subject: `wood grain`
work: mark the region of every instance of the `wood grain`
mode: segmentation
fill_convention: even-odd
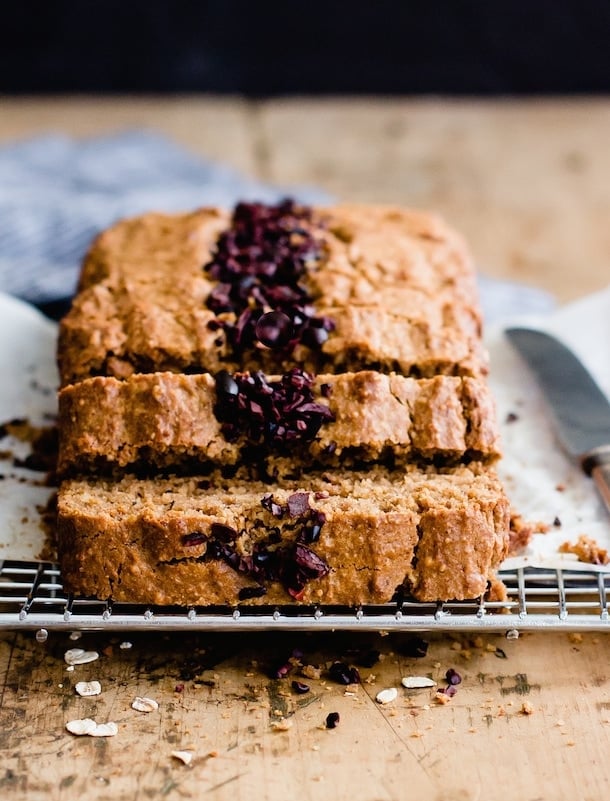
[[[156,97],[0,98],[0,141],[51,130],[81,137],[140,126],[162,131],[196,153],[221,160],[253,176],[282,185],[307,184],[325,189],[331,197],[351,201],[400,203],[438,210],[466,234],[481,270],[491,275],[526,282],[551,291],[563,302],[605,287],[610,281],[610,114],[610,102],[606,99],[503,101],[471,101],[388,99],[294,99],[260,102],[194,96],[165,98]]]
[[[0,639],[0,671],[5,678],[0,720],[3,759],[0,782],[4,797],[26,797],[31,801],[70,798],[126,799],[180,797],[231,799],[332,798],[367,801],[422,797],[433,799],[590,799],[602,797],[608,786],[606,756],[610,741],[609,641],[605,635],[528,634],[513,642],[498,636],[430,637],[427,656],[418,659],[408,655],[409,636],[324,635],[291,637],[286,635],[136,635],[131,649],[120,649],[117,636],[87,634],[76,644],[64,634],[53,635],[44,646],[29,635],[4,634]],[[358,651],[380,650],[381,660],[369,668],[359,667],[363,684],[346,687],[332,682],[323,668],[321,680],[301,678],[312,687],[306,696],[291,691],[292,675],[280,680],[271,678],[274,669],[291,655],[296,645],[303,651],[302,663],[329,666],[336,658],[359,664]],[[399,683],[404,675],[427,675],[446,687],[445,672],[452,666],[463,678],[452,701],[439,705],[432,690],[405,690]],[[67,720],[86,717],[118,723],[119,733],[113,738],[74,737],[64,730]],[[67,671],[63,651],[76,645],[101,651],[100,660]],[[73,689],[77,680],[98,679],[103,693],[95,698],[79,698]],[[157,699],[160,710],[146,714],[131,709],[136,694]],[[397,700],[384,708],[374,701],[378,690],[392,686],[400,688]],[[171,756],[172,750],[192,750],[194,760],[187,766]],[[328,731],[323,724],[330,711],[340,712],[340,724]],[[280,719],[290,722],[288,731],[274,731],[273,724]]]
[[[73,642],[64,634],[52,634],[46,644],[37,643],[32,634],[0,633],[0,797],[45,801],[72,799],[200,799],[277,801],[328,798],[338,801],[394,801],[424,797],[430,801],[600,799],[610,790],[607,757],[610,742],[610,641],[606,634],[572,637],[562,632],[527,635],[515,641],[489,634],[475,639],[434,635],[425,658],[407,656],[408,637],[354,635],[131,635],[132,649],[120,649],[120,637],[98,632]],[[609,100],[501,102],[421,100],[292,100],[247,103],[238,99],[182,98],[0,98],[0,141],[52,130],[82,137],[139,125],[161,130],[196,153],[219,159],[251,175],[284,184],[305,183],[319,186],[340,199],[407,203],[438,209],[467,234],[480,265],[492,275],[532,282],[566,301],[607,285],[610,275],[610,104]],[[360,668],[363,679],[374,673],[375,682],[348,688],[332,683],[324,669],[336,659],[358,662],[355,650],[379,649],[383,659],[370,668]],[[288,679],[271,679],[273,670],[296,649],[302,649],[304,661],[324,668],[306,696],[294,695]],[[402,675],[429,674],[442,685],[449,666],[463,675],[457,694],[446,706],[438,703],[430,690],[406,691],[399,685]],[[66,721],[82,717],[116,721],[120,732],[113,739],[75,738],[65,730]],[[100,660],[68,671],[62,654],[75,644],[100,651]],[[79,698],[74,691],[75,682],[98,678],[104,691],[96,698]],[[146,715],[130,708],[136,694],[157,699],[160,710]],[[398,686],[398,699],[386,708],[374,702],[377,690]],[[323,721],[331,710],[341,714],[339,727],[326,731]],[[180,748],[194,752],[188,767],[170,755]],[[285,731],[274,731],[273,722],[284,718],[293,725]]]

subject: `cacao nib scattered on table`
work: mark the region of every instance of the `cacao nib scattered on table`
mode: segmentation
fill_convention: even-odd
[[[325,723],[327,729],[332,729],[336,728],[340,721],[340,714],[337,712],[332,712],[327,715]]]
[[[298,694],[305,694],[310,691],[310,686],[302,682],[295,680],[293,680],[291,685],[293,690]]]
[[[285,199],[276,206],[259,203],[240,203],[235,207],[230,228],[219,236],[212,259],[203,269],[218,282],[208,297],[206,306],[218,316],[210,325],[213,330],[223,329],[229,345],[235,353],[261,346],[290,353],[299,342],[312,349],[320,349],[335,326],[329,318],[315,316],[310,294],[300,281],[305,275],[309,264],[321,260],[323,246],[311,232],[312,210]]]
[[[357,664],[362,667],[371,668],[380,660],[380,652],[375,649],[349,649],[345,652],[345,656]]]
[[[462,680],[461,675],[457,671],[450,667],[446,672],[446,680],[449,685],[456,685],[460,684]]]
[[[337,661],[332,664],[329,670],[329,675],[332,680],[342,685],[356,684],[360,683],[360,675],[358,670],[354,667],[352,667],[343,662]]]
[[[222,370],[216,377],[216,389],[217,401],[214,407],[214,413],[221,426],[222,433],[228,441],[236,441],[242,434],[253,444],[260,445],[264,444],[278,450],[289,450],[294,442],[312,442],[323,423],[335,419],[329,407],[316,401],[312,391],[314,376],[295,367],[277,381],[269,381],[262,372],[230,374]]]
[[[287,662],[274,669],[272,672],[272,677],[278,679],[284,678],[294,669],[294,665],[289,660]]]
[[[404,656],[414,658],[423,658],[427,655],[428,647],[428,642],[417,636],[408,639],[403,643],[397,644],[397,650]]]

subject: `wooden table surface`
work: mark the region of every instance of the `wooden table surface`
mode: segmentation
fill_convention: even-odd
[[[509,640],[500,635],[425,635],[427,654],[416,658],[410,636],[373,634],[138,634],[86,633],[77,642],[55,632],[41,645],[31,633],[0,633],[0,798],[38,799],[258,799],[262,801],[327,798],[372,801],[424,798],[434,801],[600,799],[610,788],[610,641],[606,634],[535,633]],[[284,184],[306,183],[322,187],[339,199],[404,203],[437,209],[467,234],[479,264],[491,275],[524,281],[552,292],[563,302],[607,286],[610,276],[610,100],[490,101],[298,99],[268,102],[191,97],[161,98],[0,99],[0,141],[53,130],[81,136],[142,125],[166,132],[194,152],[220,159],[256,177]],[[440,705],[431,689],[404,691],[399,682],[405,675],[429,675],[443,687],[449,667],[463,678],[452,701]],[[299,670],[282,680],[272,675],[296,650],[302,663],[322,667],[321,678],[306,679],[311,691],[297,696],[290,687]],[[346,687],[331,681],[325,668],[335,660],[361,664],[371,649],[381,654],[371,667],[359,667],[363,683]],[[118,723],[118,735],[109,738],[75,737],[64,730],[67,720],[88,717]],[[62,657],[71,646],[97,650],[100,659],[69,670]],[[74,691],[76,681],[100,680],[102,694],[82,699]],[[155,698],[160,708],[147,714],[131,708],[135,696]],[[398,699],[384,707],[374,701],[377,691],[398,686]],[[340,724],[332,731],[323,725],[329,712],[340,712]],[[170,754],[182,749],[194,754],[188,766]]]

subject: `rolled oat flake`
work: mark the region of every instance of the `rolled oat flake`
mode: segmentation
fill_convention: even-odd
[[[108,722],[104,724],[98,724],[93,731],[89,733],[90,736],[99,737],[104,737],[115,736],[118,732],[118,725],[114,722]]]
[[[377,693],[376,698],[377,703],[384,705],[388,704],[392,702],[397,699],[398,692],[396,688],[389,688],[381,691]]]
[[[95,651],[86,651],[80,648],[73,648],[65,652],[64,657],[65,662],[70,666],[84,664],[97,660],[99,657],[99,653]]]
[[[75,719],[66,723],[66,729],[71,733],[78,736],[89,735],[96,729],[97,725],[95,721],[91,719]]]
[[[84,681],[78,682],[75,686],[75,690],[77,694],[83,697],[87,697],[99,695],[101,692],[101,685],[99,681],[92,680],[94,681]]]
[[[171,754],[172,757],[181,761],[186,765],[190,764],[193,758],[193,753],[189,751],[183,751],[177,750],[179,751],[172,751]]]
[[[429,678],[424,676],[409,676],[403,678],[401,682],[404,688],[411,689],[428,688],[436,685],[436,682]]]
[[[132,708],[138,711],[148,713],[157,710],[159,706],[157,702],[153,699],[145,697],[136,696],[132,704]]]

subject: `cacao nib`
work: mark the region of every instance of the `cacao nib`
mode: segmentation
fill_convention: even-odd
[[[261,597],[265,595],[267,591],[266,587],[261,585],[262,586],[248,586],[240,588],[238,595],[238,600],[246,600]]]
[[[295,441],[310,442],[314,439],[323,423],[335,419],[329,407],[316,401],[312,389],[314,377],[296,367],[277,380],[269,382],[263,372],[229,374],[224,370],[216,376],[216,393],[217,401],[214,407],[214,413],[221,426],[222,433],[230,441],[235,441],[241,434],[253,445],[265,445],[281,452],[288,452]]]
[[[287,500],[288,512],[291,517],[298,517],[307,513],[310,509],[309,502],[309,493],[305,492],[298,492],[291,495]]]
[[[358,670],[354,667],[352,667],[343,662],[337,661],[332,664],[329,670],[329,675],[332,680],[340,684],[347,685],[360,683],[360,675]]]
[[[199,545],[206,542],[208,538],[207,536],[200,532],[193,532],[182,536],[182,542],[183,546],[194,546]]]
[[[291,685],[293,690],[298,694],[305,694],[310,691],[310,686],[302,682],[295,680],[293,680]]]
[[[286,512],[286,508],[279,504],[274,501],[272,493],[266,493],[261,500],[261,505],[275,517],[279,519],[279,518],[283,517]]]
[[[402,655],[413,658],[424,658],[427,654],[429,643],[418,636],[414,636],[414,637],[407,639],[404,643],[399,646],[399,650]]]
[[[294,336],[294,329],[290,317],[281,311],[274,311],[263,314],[257,321],[255,327],[255,333],[257,340],[267,347],[272,348],[277,348],[286,346]]]
[[[288,527],[297,534],[294,541],[282,544],[282,533],[279,527],[267,528],[266,540],[260,540],[255,543],[250,554],[237,553],[235,542],[240,533],[228,525],[216,523],[211,525],[210,538],[203,538],[207,543],[206,552],[202,559],[207,560],[214,559],[223,561],[236,571],[244,574],[258,582],[259,586],[244,587],[238,594],[239,600],[245,600],[266,594],[265,582],[273,581],[280,582],[293,598],[299,600],[308,582],[326,575],[331,570],[327,562],[303,543],[316,540],[325,519],[324,514],[306,506],[300,496],[309,497],[309,493],[293,493],[293,511],[304,512],[293,518],[296,522]],[[261,505],[277,517],[283,517],[289,509],[276,503],[271,492],[261,498]],[[255,521],[253,529],[259,528],[259,521]],[[315,536],[307,532],[315,531]]]
[[[295,547],[295,552],[294,556],[295,562],[300,569],[299,572],[306,575],[309,578],[318,578],[327,574],[330,569],[327,563],[313,551],[304,545],[297,543]]]
[[[239,391],[239,387],[237,383],[229,372],[224,369],[217,374],[215,379],[216,383],[216,390],[219,395],[237,395]]]
[[[371,668],[380,660],[380,652],[375,649],[369,649],[371,650],[356,651],[352,653],[354,660],[359,665],[367,668]]]
[[[332,712],[327,715],[325,723],[327,729],[334,729],[339,724],[340,720],[340,714],[337,712]]]
[[[303,542],[310,544],[315,543],[319,539],[321,531],[321,524],[312,524],[314,525],[304,527],[301,533],[300,538]]]
[[[214,538],[222,542],[228,542],[237,538],[238,532],[230,526],[217,523],[212,523],[211,528],[211,533]]]
[[[329,318],[315,316],[311,304],[313,299],[300,281],[304,277],[309,263],[319,261],[322,255],[322,244],[313,235],[308,226],[312,218],[311,210],[286,199],[276,206],[259,203],[240,203],[235,207],[230,228],[219,236],[212,259],[203,269],[217,282],[207,299],[207,307],[217,315],[233,314],[235,322],[223,319],[212,320],[208,326],[223,329],[228,342],[236,354],[259,344],[290,353],[299,342],[318,350],[335,326]]]
[[[294,669],[294,665],[289,661],[273,670],[272,674],[273,678],[279,679],[284,678]]]
[[[446,680],[449,685],[457,685],[461,683],[462,679],[459,673],[452,668],[449,668],[446,672]]]

